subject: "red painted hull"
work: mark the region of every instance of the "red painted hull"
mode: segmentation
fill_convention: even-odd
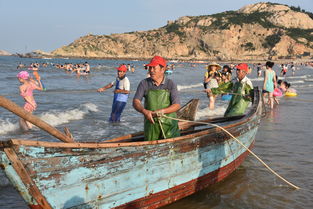
[[[198,178],[177,186],[171,188],[167,190],[153,194],[143,198],[141,198],[115,208],[116,209],[134,209],[138,208],[145,209],[152,209],[161,207],[167,205],[185,197],[186,197],[211,185],[221,181],[233,172],[236,168],[240,166],[250,152],[247,151],[242,154],[239,157],[229,164],[217,170],[207,174]],[[253,142],[249,149],[253,148],[254,142]]]

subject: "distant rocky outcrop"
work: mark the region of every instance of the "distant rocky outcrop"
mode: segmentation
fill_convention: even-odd
[[[309,58],[313,56],[313,14],[295,7],[290,7],[285,5],[270,3],[259,3],[248,5],[236,11],[228,11],[221,13],[211,15],[197,16],[185,16],[173,21],[168,21],[168,24],[163,27],[154,30],[133,32],[120,34],[104,35],[94,35],[90,34],[82,37],[68,45],[55,50],[51,54],[55,56],[78,57],[111,58],[149,58],[156,54],[173,59],[187,59],[236,60],[250,60],[269,59],[292,58],[296,57],[301,58]]]
[[[8,56],[12,55],[12,54],[4,50],[0,50],[0,56]]]
[[[53,56],[50,54],[52,53],[41,51],[43,50],[34,50],[34,51],[22,54],[18,53],[16,53],[16,55],[22,58],[44,58]]]

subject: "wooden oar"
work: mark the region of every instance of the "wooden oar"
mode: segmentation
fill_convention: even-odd
[[[8,99],[2,96],[0,96],[0,106],[8,110],[22,118],[27,121],[28,121],[38,127],[55,137],[59,139],[64,142],[74,142],[72,138],[67,135],[66,135],[58,130],[47,123],[43,121],[37,117],[26,111],[15,103]]]

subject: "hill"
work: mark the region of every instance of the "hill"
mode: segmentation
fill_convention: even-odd
[[[9,56],[12,54],[4,50],[0,50],[0,56]]]
[[[101,58],[141,58],[145,59],[157,54],[172,59],[196,59],[201,60],[205,59],[216,60],[251,60],[270,59],[301,58],[310,58],[313,54],[313,14],[295,7],[290,7],[285,5],[270,3],[258,3],[256,4],[248,5],[236,11],[228,11],[221,13],[211,15],[197,16],[185,16],[173,21],[168,21],[168,24],[163,27],[157,29],[146,31],[139,31],[120,34],[104,35],[94,35],[90,34],[82,37],[67,46],[64,46],[52,52],[54,56]]]

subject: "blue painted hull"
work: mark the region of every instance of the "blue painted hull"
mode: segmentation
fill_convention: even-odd
[[[215,128],[205,127],[197,131],[193,131],[178,138],[149,142],[138,142],[104,143],[100,144],[92,143],[58,143],[21,140],[12,140],[7,143],[0,144],[0,163],[11,181],[31,207],[58,208],[156,208],[170,203],[193,193],[208,185],[215,183],[223,179],[239,166],[247,154],[246,150],[226,134]],[[252,113],[235,122],[228,122],[221,124],[248,147],[253,145],[260,119],[261,110],[260,105],[256,105]]]

